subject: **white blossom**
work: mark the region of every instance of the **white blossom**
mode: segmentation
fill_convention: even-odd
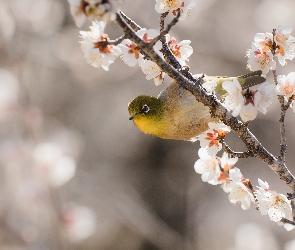
[[[254,202],[254,197],[250,190],[246,187],[244,183],[248,181],[247,180],[243,178],[242,174],[238,168],[233,168],[229,170],[229,179],[232,181],[228,184],[223,186],[224,191],[228,193],[229,193],[229,201],[234,204],[239,203],[241,203],[241,207],[244,211],[250,208],[251,202]]]
[[[240,84],[237,79],[233,79],[233,81],[225,81],[222,86],[227,91],[228,95],[225,97],[224,104],[229,110],[232,110],[232,115],[236,117],[236,116],[240,115],[241,119],[244,121],[249,121],[255,119],[259,111],[265,114],[268,108],[271,104],[273,99],[275,86],[272,84],[264,83],[256,90],[247,90],[243,91]]]
[[[290,35],[292,28],[290,27],[284,27],[280,26],[276,29],[274,39],[277,46],[276,53],[278,57],[279,62],[283,67],[286,63],[286,59],[291,60],[295,57],[295,53],[294,49],[295,45],[295,39],[294,37]]]
[[[133,67],[138,63],[140,65],[144,65],[144,61],[143,56],[140,52],[140,48],[134,43],[128,39],[124,39],[120,45],[118,45],[122,52],[124,61],[128,66]],[[157,30],[151,29],[148,30],[144,28],[145,29],[141,29],[135,33],[145,42],[148,43],[152,41],[153,39],[159,35],[159,33]],[[160,41],[159,41],[154,45],[153,49],[161,55],[160,50],[162,46]]]
[[[278,83],[276,87],[276,92],[278,95],[282,95],[288,98],[295,94],[295,72],[292,72],[287,75],[288,76],[282,75],[278,75],[277,79]]]
[[[219,180],[218,179],[221,173],[219,165],[219,161],[216,156],[212,156],[208,154],[207,150],[203,148],[200,148],[198,152],[200,159],[198,159],[195,163],[194,168],[197,173],[203,175],[201,176],[202,180],[202,181],[207,182],[210,184],[215,185],[219,184]]]
[[[230,172],[228,171],[233,168],[233,167],[236,163],[238,161],[238,157],[229,158],[229,156],[225,151],[220,159],[220,162],[221,168],[225,170],[226,172]]]
[[[193,48],[189,45],[191,42],[190,40],[184,40],[179,43],[178,44],[176,40],[174,37],[170,37],[170,36],[168,33],[166,36],[166,41],[171,51],[178,60],[179,62],[182,66],[186,65],[186,62],[193,52]]]
[[[275,70],[276,66],[276,63],[273,58],[271,51],[264,51],[256,46],[257,45],[253,43],[250,50],[247,51],[247,55],[248,59],[247,66],[251,71],[261,70],[262,71],[262,75],[266,75],[269,71],[271,68],[271,70]]]
[[[278,194],[277,192],[273,191],[271,191],[267,182],[264,182],[259,179],[258,178],[259,185],[258,190],[256,192],[256,197],[258,204],[257,204],[260,211],[262,215],[264,215],[268,214],[271,220],[276,222],[280,222],[282,218],[293,220],[292,217],[292,211],[290,199],[289,201],[286,196],[282,194]]]
[[[157,64],[150,60],[143,60],[143,62],[141,64],[141,68],[143,72],[146,76],[146,79],[149,80],[154,79],[155,85],[158,86],[163,83],[164,79],[164,74],[161,70]]]
[[[222,149],[222,145],[219,141],[219,139],[223,137],[229,132],[230,132],[230,128],[222,123],[217,123],[209,122],[208,124],[209,128],[204,132],[196,138],[200,141],[200,146],[207,149],[207,150],[210,155],[214,155],[215,154]]]
[[[224,101],[224,105],[230,110],[232,110],[232,115],[236,117],[237,116],[239,115],[241,109],[241,105],[244,103],[244,99],[242,93],[242,88],[240,84],[237,79],[233,79],[233,81],[227,81],[223,82],[222,86],[224,90],[226,90],[228,94],[225,99]]]
[[[80,41],[81,46],[84,56],[89,64],[90,64],[94,67],[99,67],[101,66],[104,70],[108,71],[110,64],[114,63],[115,59],[122,53],[119,47],[114,45],[106,44],[108,40],[108,35],[104,31],[106,24],[104,21],[93,21],[90,27],[90,31],[80,31],[80,36],[81,34],[82,41]]]
[[[138,46],[134,43],[128,39],[124,39],[120,45],[118,45],[122,52],[124,61],[128,66],[132,67],[136,66],[137,63],[140,64],[144,63],[143,62],[143,56],[140,52],[140,50]]]
[[[257,104],[257,109],[262,113],[265,115],[267,111],[267,110],[272,103],[274,97],[275,91],[275,86],[274,84],[270,84],[266,82],[265,82],[261,84],[258,89],[257,92],[259,92],[261,96],[260,99],[260,100]]]
[[[292,60],[295,56],[295,38],[289,34],[293,30],[289,27],[284,27],[280,26],[275,30],[274,35],[271,33],[257,33],[254,38],[254,42],[252,43],[251,50],[247,51],[247,55],[249,59],[247,66],[252,71],[258,70],[262,70],[264,76],[266,75],[270,69],[274,70],[276,66],[273,56],[277,56],[279,63],[283,66],[287,64],[286,60]]]

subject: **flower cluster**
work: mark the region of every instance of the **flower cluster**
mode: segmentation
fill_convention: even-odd
[[[292,201],[288,200],[286,196],[282,194],[278,194],[277,192],[273,191],[271,191],[267,182],[263,182],[262,180],[258,179],[259,187],[256,187],[259,189],[255,192],[256,194],[257,204],[260,211],[262,215],[264,215],[268,214],[271,220],[275,222],[279,222],[284,218],[293,221],[291,202]],[[295,228],[295,226],[285,223],[287,224],[284,224],[285,229],[289,231]]]
[[[159,85],[163,82],[165,74],[161,70],[157,64],[150,60],[144,57],[137,45],[128,39],[124,39],[119,45],[110,44],[110,41],[105,31],[106,22],[102,21],[93,21],[89,31],[80,31],[80,36],[82,39],[80,42],[82,51],[88,63],[95,67],[101,67],[105,70],[109,70],[109,65],[113,63],[117,57],[121,56],[123,60],[128,66],[133,67],[138,64],[141,68],[146,77],[147,80],[154,79],[155,85]],[[184,65],[193,51],[189,40],[185,40],[179,43],[176,42],[176,38],[166,36],[167,43],[171,51],[183,66]],[[148,43],[152,42],[154,38],[158,36],[159,32],[153,29],[139,29],[136,33],[144,42]],[[162,46],[160,41],[158,41],[153,48],[162,58],[163,56],[160,50]]]
[[[164,79],[164,73],[160,69],[157,64],[149,60],[145,60],[143,55],[141,53],[136,44],[129,40],[130,39],[125,39],[119,46],[121,49],[124,62],[129,66],[133,67],[138,63],[146,77],[147,80],[154,79],[156,86],[160,85]],[[159,32],[153,29],[141,29],[135,33],[145,42],[150,43],[156,37],[159,35]],[[160,50],[162,46],[159,40],[153,47],[158,54],[162,56]]]
[[[201,147],[198,152],[200,159],[196,161],[194,168],[196,172],[202,175],[201,177],[203,181],[208,183],[214,185],[220,184],[225,192],[229,194],[229,199],[231,203],[235,204],[239,202],[241,203],[241,207],[245,210],[250,207],[251,202],[254,202],[254,197],[252,192],[249,186],[249,181],[243,177],[239,169],[234,166],[238,159],[237,157],[233,158],[229,158],[228,154],[224,153],[221,157],[217,157],[216,153],[222,149],[222,146],[220,142],[231,129],[223,124],[209,123],[209,129],[199,136],[200,143]]]
[[[195,171],[199,174],[201,174],[202,181],[207,182],[212,185],[216,185],[220,184],[224,191],[228,193],[229,201],[234,204],[240,203],[243,210],[246,210],[250,208],[251,203],[255,203],[262,215],[268,214],[271,220],[277,222],[281,225],[280,221],[284,218],[293,221],[291,203],[285,195],[270,190],[267,182],[264,182],[258,179],[259,185],[255,191],[249,180],[244,178],[240,171],[241,170],[234,166],[238,159],[239,158],[229,158],[225,152],[222,157],[218,157],[215,155],[210,155],[206,149],[207,148],[200,148],[198,152],[200,159],[197,160],[194,166]],[[287,223],[282,225],[289,231],[295,228],[293,225]]]
[[[203,181],[208,183],[214,185],[220,184],[225,192],[228,193],[229,199],[232,204],[241,203],[241,207],[245,210],[250,208],[251,202],[254,202],[254,196],[249,186],[249,180],[245,179],[238,168],[234,167],[234,165],[238,160],[238,158],[229,158],[225,152],[221,158],[214,155],[209,155],[207,150],[204,148],[200,148],[198,152],[200,159],[195,162],[194,168],[196,172],[202,175],[201,177]]]
[[[224,105],[230,110],[232,111],[232,115],[236,117],[236,116],[240,115],[241,119],[246,122],[246,121],[250,121],[255,119],[259,111],[266,114],[268,108],[272,103],[273,98],[275,93],[275,84],[270,84],[266,82],[259,86],[258,90],[254,90],[246,89],[248,90],[243,90],[238,80],[233,78],[233,81],[225,81],[222,85],[223,89],[227,91],[227,94],[224,101]]]
[[[209,129],[207,130],[197,138],[200,142],[201,147],[198,152],[199,158],[195,163],[194,168],[197,174],[201,174],[202,181],[207,182],[212,185],[220,185],[227,194],[228,192],[229,201],[234,204],[240,203],[243,210],[246,210],[250,208],[251,203],[255,203],[262,215],[268,214],[271,220],[279,223],[283,218],[293,221],[292,214],[291,204],[287,197],[274,191],[270,191],[268,184],[258,179],[260,187],[256,190],[253,187],[249,180],[244,178],[240,170],[234,166],[238,160],[238,158],[229,158],[228,153],[223,153],[222,158],[215,155],[222,149],[221,138],[222,140],[231,129],[223,124],[209,123]],[[283,225],[287,230],[291,230],[295,227],[287,223]]]
[[[98,18],[105,21],[114,21],[116,18],[116,12],[119,7],[121,3],[121,0],[68,0],[68,1],[70,5],[70,10],[75,22],[77,27],[81,28],[84,24],[86,22],[87,18],[91,19],[96,18]]]
[[[257,33],[254,38],[254,42],[252,44],[251,49],[247,51],[248,61],[247,67],[253,71],[258,70],[262,70],[264,76],[268,73],[270,69],[273,70],[276,68],[276,63],[274,60],[275,55],[278,59],[279,63],[283,66],[287,63],[286,60],[292,60],[295,56],[295,38],[289,34],[293,30],[289,27],[284,27],[280,26],[271,33]]]

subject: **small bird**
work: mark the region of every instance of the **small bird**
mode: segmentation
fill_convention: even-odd
[[[141,95],[132,100],[128,105],[128,109],[130,116],[129,120],[133,120],[134,124],[144,133],[153,135],[163,139],[184,140],[189,140],[199,135],[208,129],[208,122],[219,122],[219,119],[211,117],[208,107],[197,101],[195,97],[188,90],[182,89],[180,93],[179,84],[174,80],[167,88],[163,89],[157,97]],[[266,79],[260,75],[263,73],[260,71],[256,71],[248,74],[237,77],[239,82],[244,89],[257,84],[263,83]],[[231,81],[234,77],[204,76],[202,79],[202,84],[215,80],[217,84],[214,89],[214,93],[218,98],[222,98],[222,95],[226,93],[222,88],[222,83],[225,81]]]

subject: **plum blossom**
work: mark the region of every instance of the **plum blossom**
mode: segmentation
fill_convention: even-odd
[[[178,60],[182,66],[186,65],[186,62],[193,52],[193,48],[189,45],[191,42],[190,40],[184,40],[179,43],[178,44],[176,40],[174,37],[170,37],[170,36],[168,33],[166,36],[166,41],[171,51]]]
[[[269,71],[270,70],[275,70],[276,66],[276,62],[274,60],[273,53],[272,55],[271,51],[264,51],[256,46],[257,45],[253,43],[251,47],[251,50],[248,50],[246,56],[247,54],[248,59],[247,66],[251,71],[262,70],[262,75],[266,75]]]
[[[240,202],[241,203],[241,207],[244,211],[250,208],[251,202],[255,203],[254,202],[254,197],[252,193],[246,185],[249,183],[249,180],[245,179],[242,175],[239,169],[235,167],[229,170],[229,178],[231,182],[223,186],[224,191],[228,193],[229,193],[229,199],[231,203],[235,204]]]
[[[155,85],[158,86],[163,83],[164,79],[164,74],[161,70],[157,64],[150,60],[144,60],[141,64],[141,68],[143,72],[146,76],[146,79],[149,80],[154,79]]]
[[[295,72],[292,72],[287,75],[288,76],[282,75],[280,75],[277,77],[278,83],[276,87],[276,92],[278,95],[282,95],[288,98],[295,94]]]
[[[70,10],[75,22],[76,26],[80,29],[85,23],[88,18],[90,19],[99,18],[102,20],[107,21],[114,21],[116,18],[116,11],[119,7],[122,1],[120,0],[68,0],[68,1],[70,5]]]
[[[229,170],[233,168],[233,167],[236,163],[238,161],[238,157],[229,158],[229,156],[225,151],[220,159],[220,163],[221,167],[224,171],[229,172]]]
[[[128,39],[124,39],[120,45],[118,45],[122,52],[123,59],[126,64],[131,67],[134,67],[138,62],[139,66],[144,64],[144,58],[138,46],[134,43]],[[151,29],[148,30],[144,28],[136,32],[137,35],[144,41],[148,43],[152,41],[153,39],[159,35],[159,33],[157,30]],[[154,46],[154,50],[160,54],[160,50],[162,46],[160,41],[158,41]]]
[[[292,28],[287,26],[288,27],[284,27],[280,26],[276,29],[274,39],[277,47],[276,54],[281,65],[284,66],[286,63],[286,59],[291,60],[295,57],[295,39],[294,37],[290,35],[292,30]]]
[[[256,91],[252,90],[246,89],[248,90],[243,91],[241,85],[235,77],[232,81],[225,81],[222,85],[224,89],[228,92],[228,95],[225,97],[224,104],[229,110],[232,110],[232,115],[236,117],[236,116],[240,115],[241,119],[246,122],[255,119],[259,111],[265,114],[268,108],[271,104],[273,99],[275,86],[274,84],[269,84],[266,82],[261,85]]]
[[[267,182],[264,182],[260,179],[258,179],[259,186],[257,191],[256,192],[257,205],[262,215],[264,215],[268,214],[271,220],[275,222],[280,222],[282,218],[287,218],[285,219],[293,220],[292,214],[291,201],[287,199],[286,195],[280,194],[274,191],[271,191]],[[286,223],[285,226],[286,230],[291,230],[295,227]]]
[[[292,28],[279,26],[274,32],[274,34],[270,33],[257,33],[254,38],[254,42],[252,43],[251,50],[247,50],[247,55],[249,59],[247,65],[249,69],[253,71],[260,69],[263,71],[263,75],[267,74],[270,69],[275,70],[276,65],[272,57],[277,56],[279,63],[283,66],[287,64],[286,60],[292,60],[295,56],[295,38],[290,35]]]
[[[230,133],[230,128],[222,123],[217,123],[209,122],[208,124],[209,128],[205,132],[200,135],[196,138],[200,141],[200,145],[202,148],[206,148],[209,154],[212,155],[216,154],[216,153],[222,149],[222,145],[219,141],[219,139],[225,137],[225,136],[229,131]]]
[[[184,20],[189,14],[189,10],[193,8],[195,6],[196,2],[196,0],[157,0],[155,7],[156,11],[159,13],[163,13],[172,11],[173,15],[176,16],[178,10],[182,11],[181,15],[179,19],[182,20]]]
[[[140,50],[138,46],[134,43],[128,39],[124,39],[120,45],[117,46],[121,49],[124,62],[129,66],[132,67],[136,66],[137,62],[139,64],[142,64],[144,59],[143,60],[143,56],[140,52]]]
[[[121,49],[117,46],[108,44],[108,35],[104,31],[106,24],[104,21],[93,21],[90,27],[90,31],[80,31],[80,36],[82,39],[80,42],[83,53],[88,63],[92,65],[93,67],[97,67],[101,66],[104,70],[108,71],[110,64],[114,63],[115,59],[121,54]]]
[[[165,74],[161,70],[157,64],[150,60],[146,60],[140,59],[142,57],[140,54],[138,62],[144,74],[146,75],[146,79],[149,80],[154,79],[155,85],[157,86],[163,83]],[[136,32],[136,33],[141,39],[147,43],[151,42],[155,37],[159,35],[159,31],[152,29],[146,30],[148,29],[142,29]],[[160,41],[158,41],[153,47],[156,52],[161,56],[163,56],[160,51],[160,50],[162,46]],[[136,59],[136,54],[134,51],[133,55],[134,59],[129,62],[130,65],[134,64],[134,60]],[[127,63],[124,58],[125,63]]]
[[[295,72],[290,72],[287,76],[283,75],[279,75],[277,78],[278,83],[276,86],[276,93],[283,96],[287,99],[288,99],[294,95],[295,95]],[[295,108],[294,101],[293,99],[291,106],[293,110],[294,114],[295,112]]]
[[[206,149],[204,148],[200,148],[198,152],[200,159],[198,159],[195,163],[194,167],[195,171],[199,174],[201,174],[202,181],[207,182],[210,184],[215,185],[219,184],[219,180],[218,179],[221,173],[220,169],[218,157],[209,155]]]

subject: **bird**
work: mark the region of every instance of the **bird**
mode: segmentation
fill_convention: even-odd
[[[132,120],[139,130],[145,133],[159,137],[163,139],[182,140],[187,141],[197,137],[208,129],[208,123],[211,122],[219,123],[219,119],[210,115],[209,107],[206,106],[202,103],[197,101],[194,95],[186,89],[180,89],[179,83],[174,80],[165,88],[161,91],[158,97],[143,95],[141,95],[133,99],[128,105],[128,111],[130,116],[129,120]],[[226,92],[222,88],[222,83],[226,81],[231,81],[236,77],[216,76],[210,76],[202,75],[201,78],[202,84],[214,81],[216,84],[213,92],[220,100]],[[262,83],[267,79],[261,76],[262,72],[259,70],[243,75],[237,77],[237,78],[243,89]]]

